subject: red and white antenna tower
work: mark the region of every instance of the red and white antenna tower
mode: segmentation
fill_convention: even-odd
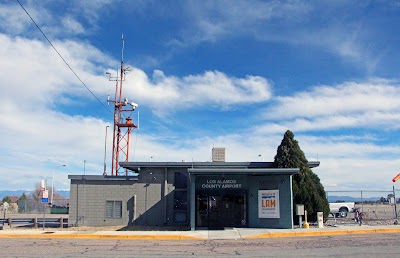
[[[119,161],[129,162],[129,157],[130,135],[131,131],[138,127],[134,124],[133,124],[131,116],[133,112],[139,105],[133,102],[129,102],[127,98],[122,97],[122,85],[125,78],[126,73],[130,71],[129,67],[124,67],[123,57],[124,51],[124,38],[122,34],[122,46],[121,65],[120,70],[115,77],[112,77],[110,73],[107,72],[110,81],[116,81],[115,100],[107,100],[114,103],[114,125],[112,163],[111,175],[113,176],[128,175],[128,171],[129,170],[125,169],[124,173],[119,165]]]

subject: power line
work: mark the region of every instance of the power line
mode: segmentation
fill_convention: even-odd
[[[29,17],[35,25],[40,32],[41,32],[44,37],[59,56],[72,72],[75,76],[82,84],[91,94],[108,112],[112,113],[107,107],[107,106],[102,103],[99,99],[89,88],[82,80],[78,75],[68,63],[62,56],[52,43],[41,29],[28,12],[20,2],[19,0],[16,0],[21,7]]]

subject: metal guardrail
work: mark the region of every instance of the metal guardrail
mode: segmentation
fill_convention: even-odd
[[[44,227],[58,227],[63,228],[68,227],[68,218],[45,218],[41,217],[43,218],[12,218],[0,219],[0,225],[8,225],[11,227],[14,225],[22,226],[24,225],[26,226],[39,227],[44,225]]]

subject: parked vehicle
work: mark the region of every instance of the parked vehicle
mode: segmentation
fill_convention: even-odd
[[[330,214],[335,217],[339,217],[343,218],[347,217],[349,212],[353,212],[353,211],[355,207],[355,203],[353,202],[339,202],[335,203],[329,203],[330,210]]]

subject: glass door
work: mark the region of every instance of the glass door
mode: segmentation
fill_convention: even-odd
[[[213,229],[220,229],[226,227],[247,227],[247,196],[245,192],[234,192],[228,193],[226,192],[220,195],[216,194],[200,194],[196,195],[196,227],[203,227]]]
[[[221,196],[217,195],[212,195],[208,196],[208,227],[211,229],[217,229],[222,228],[224,227],[221,214]]]
[[[246,193],[230,193],[224,195],[223,199],[222,212],[224,227],[247,227],[247,210]]]
[[[206,195],[197,195],[196,198],[196,227],[208,227],[208,196]]]
[[[219,228],[224,226],[221,223],[221,214],[220,216],[221,208],[221,196],[217,195],[212,195],[198,194],[196,200],[196,226],[198,227]]]

